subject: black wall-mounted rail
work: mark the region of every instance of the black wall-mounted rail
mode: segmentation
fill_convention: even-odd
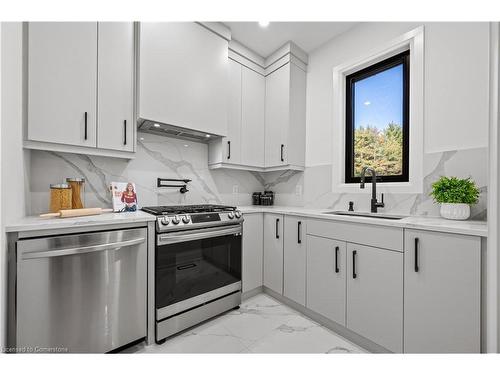
[[[180,193],[184,194],[185,193],[189,191],[187,188],[187,184],[193,180],[187,179],[172,179],[158,178],[157,181],[157,187],[168,188],[180,188]],[[172,182],[176,182],[178,184],[172,184]]]

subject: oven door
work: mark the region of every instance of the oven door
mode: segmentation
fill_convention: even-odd
[[[185,231],[157,235],[155,289],[157,320],[164,319],[216,299],[241,290],[242,235],[242,224],[228,226]]]

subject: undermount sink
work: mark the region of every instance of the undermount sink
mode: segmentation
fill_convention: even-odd
[[[377,218],[382,219],[395,220],[399,220],[404,218],[407,216],[396,215],[392,214],[376,213],[365,212],[343,211],[332,211],[330,212],[325,212],[325,214],[336,215],[346,216],[363,217]]]

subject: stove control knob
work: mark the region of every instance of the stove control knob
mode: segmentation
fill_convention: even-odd
[[[234,213],[233,212],[229,212],[228,214],[228,218],[232,220],[233,218],[234,220]]]
[[[184,224],[188,224],[190,221],[190,217],[188,215],[184,215],[186,216],[183,216],[182,221]]]
[[[171,222],[170,221],[168,217],[162,217],[161,220],[161,224],[166,225],[167,225]]]
[[[180,220],[178,216],[177,215],[172,218],[172,223],[175,225],[179,224]]]
[[[242,217],[242,213],[241,212],[237,210],[236,212],[235,210],[235,217],[238,219]]]

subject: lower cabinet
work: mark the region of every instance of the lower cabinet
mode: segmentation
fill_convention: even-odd
[[[346,313],[346,243],[342,241],[308,235],[307,238],[307,282],[306,280],[307,292],[306,307],[309,309],[318,313],[341,325],[345,325]]]
[[[347,243],[347,315],[346,327],[355,332],[394,352],[403,352],[403,253],[395,251]]]
[[[245,216],[243,248],[243,290],[247,291],[262,285],[298,303],[361,336],[393,352],[400,353],[479,353],[481,349],[481,237],[417,230],[400,230],[400,242],[392,241],[393,250],[370,245],[374,242],[370,236],[358,237],[364,245],[353,243],[354,237],[344,223],[329,222],[324,224],[320,234],[313,222],[298,216],[265,213]]]
[[[283,295],[288,298],[304,306],[306,302],[306,219],[302,217],[290,216],[284,216],[284,246]]]
[[[264,216],[264,262],[263,285],[277,293],[283,294],[283,240],[284,236],[283,229],[283,215],[266,213]]]
[[[404,328],[405,332],[404,349],[405,353],[480,353],[481,257],[481,241],[479,237],[413,230],[405,230]]]
[[[251,213],[249,214],[244,214],[242,248],[242,291],[246,292],[262,286],[263,282],[263,213]]]

